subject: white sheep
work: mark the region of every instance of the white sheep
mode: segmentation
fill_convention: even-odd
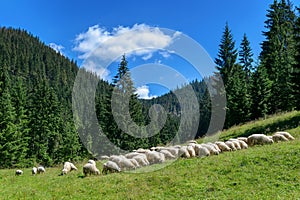
[[[32,175],[36,175],[37,173],[37,169],[38,168],[34,167],[32,169]]]
[[[141,153],[133,152],[131,152],[125,155],[125,157],[129,159],[130,159],[136,156],[141,155]]]
[[[210,153],[210,155],[219,155],[219,151],[216,149],[214,148],[216,147],[211,144],[202,144],[200,145],[208,149]]]
[[[118,162],[114,162],[120,167],[121,171],[132,170],[136,169],[136,167],[129,159],[120,157],[121,159],[118,160]]]
[[[110,161],[107,161],[107,162],[103,164],[103,167],[102,174],[107,174],[107,172],[113,173],[117,172],[121,172],[121,170],[119,166],[114,162]]]
[[[177,158],[173,155],[172,154],[171,152],[166,149],[162,149],[158,151],[163,154],[164,154],[166,160],[176,159]]]
[[[221,151],[231,151],[232,149],[225,144],[225,143],[220,141],[216,141],[215,143],[219,148]]]
[[[100,171],[97,169],[96,165],[95,165],[91,163],[88,163],[83,166],[83,170],[84,176],[91,175],[100,175]]]
[[[147,150],[145,153],[148,161],[149,161],[150,164],[154,164],[161,163],[165,162],[165,158],[164,154],[154,151]]]
[[[23,174],[23,171],[19,169],[15,171],[15,175],[19,176]]]
[[[246,143],[248,143],[248,138],[246,137],[237,137],[237,139],[245,142]]]
[[[285,141],[289,141],[285,136],[281,134],[275,133],[272,137],[272,138],[274,142]]]
[[[219,146],[214,143],[208,142],[210,143],[206,143],[214,147],[214,149],[218,151],[220,154],[222,152],[220,148],[218,147]]]
[[[45,168],[43,166],[39,166],[37,169],[37,173],[40,174],[42,174],[46,172]]]
[[[232,151],[236,151],[237,150],[233,142],[229,141],[226,141],[225,143]]]
[[[102,160],[108,160],[109,158],[109,156],[104,155],[99,158]]]
[[[199,143],[195,140],[190,140],[186,143],[190,144],[193,143],[193,144],[197,144]]]
[[[190,157],[196,157],[196,155],[194,147],[192,145],[189,145],[188,144],[187,149],[189,153]]]
[[[185,158],[190,158],[191,157],[189,152],[187,148],[187,146],[182,146],[179,150],[179,156]]]
[[[146,155],[145,154],[141,154],[139,155],[138,155],[132,158],[133,159],[134,159],[138,162],[140,166],[148,166],[150,164],[148,160],[147,159]]]
[[[88,163],[92,164],[96,166],[96,162],[95,161],[90,159],[89,161],[88,159]]]
[[[140,148],[138,149],[134,152],[141,153],[146,153],[147,150],[148,152],[148,150]]]
[[[74,170],[77,171],[78,170],[74,164],[70,162],[65,162],[62,170],[62,175],[66,174]]]
[[[173,146],[175,147],[165,147],[164,149],[168,151],[176,158],[178,157],[179,151],[180,148]]]
[[[241,150],[242,149],[240,145],[240,143],[238,139],[230,138],[232,139],[227,140],[233,143],[236,149],[237,150]]]
[[[295,139],[290,133],[286,132],[277,132],[274,134],[279,134],[284,136],[285,137],[289,140],[295,140]]]
[[[202,157],[210,156],[210,151],[205,147],[199,144],[198,144],[195,146],[195,150],[196,156],[201,158]]]
[[[140,168],[141,167],[137,161],[135,159],[131,158],[132,159],[128,159],[135,167],[136,168]]]
[[[242,149],[248,149],[248,145],[245,141],[241,140],[239,140],[240,145]]]
[[[248,144],[249,146],[258,145],[270,144],[274,143],[273,139],[272,138],[267,136],[263,134],[253,134],[249,136],[248,139]]]

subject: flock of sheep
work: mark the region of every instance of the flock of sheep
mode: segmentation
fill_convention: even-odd
[[[150,149],[138,149],[124,155],[103,156],[102,159],[109,160],[103,164],[102,174],[112,173],[131,170],[158,163],[163,163],[167,160],[175,159],[180,157],[185,158],[199,157],[199,158],[213,155],[217,155],[225,151],[234,151],[248,148],[248,146],[271,144],[275,142],[294,140],[295,139],[289,132],[277,132],[271,136],[269,136],[262,134],[253,134],[248,137],[239,137],[230,139],[224,142],[220,141],[198,144],[195,140],[188,141],[187,145],[180,145],[161,147],[153,147]],[[96,166],[96,162],[93,160],[89,160],[83,167],[83,172],[84,176],[93,175],[100,175],[100,171]],[[74,164],[70,162],[65,162],[60,175],[64,175],[74,170],[78,170]],[[45,168],[40,165],[37,169],[35,166],[32,170],[32,174],[43,173],[45,172]],[[24,171],[20,170],[16,170],[16,175],[22,175]]]

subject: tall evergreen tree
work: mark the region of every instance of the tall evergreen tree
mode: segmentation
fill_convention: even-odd
[[[137,148],[141,145],[144,146],[147,141],[145,130],[141,127],[144,125],[144,118],[142,114],[142,108],[140,102],[138,101],[134,86],[128,66],[127,67],[128,63],[125,56],[124,54],[119,65],[117,74],[115,76],[113,81],[114,89],[112,99],[112,103],[114,118],[120,128],[119,133],[116,133],[116,138],[120,138],[120,147],[123,149],[130,149]],[[142,138],[137,140],[136,136]]]
[[[219,71],[224,83],[225,83],[225,87],[228,80],[228,78],[231,74],[237,59],[238,53],[236,48],[235,47],[235,42],[232,35],[231,31],[229,28],[228,23],[226,23],[225,29],[222,36],[221,43],[219,46],[218,58],[214,59],[217,66],[217,70]]]
[[[246,73],[247,74],[247,78],[249,81],[251,74],[251,73],[254,69],[253,62],[253,55],[252,50],[250,46],[250,43],[248,39],[246,34],[244,34],[240,47],[239,55],[239,59],[241,66],[242,64],[243,69]]]
[[[22,128],[19,122],[15,107],[13,105],[11,93],[13,90],[12,84],[10,78],[8,74],[8,70],[7,65],[0,66],[0,127],[0,168],[9,167],[15,167],[20,165],[24,160],[26,156],[28,143],[22,132]]]
[[[294,30],[295,20],[295,14],[293,11],[293,7],[290,1],[282,0],[279,2],[276,0],[274,0],[273,4],[270,5],[270,9],[268,11],[267,18],[265,25],[267,31],[262,34],[267,38],[262,44],[262,51],[260,55],[261,65],[266,68],[269,80],[273,81],[271,85],[270,107],[270,113],[287,110],[291,110],[293,107],[291,99],[293,99],[293,95],[291,85],[291,75],[292,69],[295,63],[295,51],[296,53],[295,44]]]
[[[269,112],[270,105],[269,104],[269,99],[271,95],[271,85],[272,83],[268,76],[266,68],[265,68],[260,65],[259,65],[254,73],[253,72],[252,80],[251,89],[250,87],[252,101],[251,110],[252,111],[251,115],[251,119],[257,119],[261,117],[266,117],[266,116]]]
[[[293,69],[292,74],[292,87],[294,98],[294,104],[296,109],[299,110],[300,110],[300,8],[297,8],[298,12],[298,15],[295,27],[295,31],[296,47],[296,62]]]
[[[217,66],[217,69],[223,80],[226,92],[227,101],[226,116],[225,127],[227,128],[233,125],[243,122],[248,119],[249,115],[249,108],[250,104],[249,100],[249,96],[247,92],[246,73],[239,64],[236,64],[238,53],[237,49],[235,47],[235,43],[232,36],[231,32],[227,23],[226,22],[225,30],[223,34],[219,48],[218,58],[214,59]]]

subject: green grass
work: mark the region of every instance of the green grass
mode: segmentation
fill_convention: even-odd
[[[249,122],[245,124],[237,126],[231,127],[230,129],[222,131],[220,134],[209,137],[202,138],[198,139],[198,143],[209,141],[213,141],[218,140],[225,141],[231,138],[242,137],[242,136],[247,137],[252,134],[262,134],[271,135],[277,131],[292,129],[297,127],[300,126],[300,111],[292,111],[294,112],[290,112],[269,116],[265,119],[258,120]]]
[[[167,163],[165,168],[147,173],[129,173],[111,174],[104,176],[95,176],[82,178],[82,164],[77,164],[79,171],[71,173],[65,176],[59,176],[61,168],[49,168],[44,175],[31,176],[30,169],[24,169],[24,174],[21,176],[14,176],[15,170],[0,170],[0,199],[117,199],[300,199],[300,126],[287,130],[297,139],[293,141],[277,143],[272,145],[258,146],[252,147],[246,150],[242,150],[234,152],[226,152],[219,155],[205,158],[179,159],[172,163]],[[143,170],[150,170],[153,168],[160,168],[160,165],[153,165]],[[232,133],[225,132],[224,137],[232,137]],[[239,136],[236,128],[235,136]],[[101,166],[100,161],[96,165]],[[242,128],[243,134],[246,129]]]

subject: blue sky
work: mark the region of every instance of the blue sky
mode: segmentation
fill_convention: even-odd
[[[19,28],[24,29],[38,37],[46,44],[52,44],[56,48],[60,47],[63,54],[81,64],[87,59],[87,55],[98,45],[109,36],[111,42],[101,47],[105,49],[110,49],[109,44],[114,45],[113,39],[126,38],[137,40],[133,48],[145,48],[140,43],[147,44],[149,38],[145,40],[145,36],[156,38],[161,42],[152,48],[164,49],[175,36],[176,32],[169,35],[161,34],[161,28],[169,29],[184,34],[202,46],[209,56],[213,59],[217,56],[219,45],[226,21],[228,23],[238,47],[245,32],[250,40],[253,51],[256,58],[260,51],[260,44],[264,38],[262,33],[268,7],[272,0],[260,1],[230,0],[226,1],[216,0],[205,1],[195,0],[154,0],[150,1],[136,0],[123,1],[119,0],[111,0],[107,1],[95,0],[90,1],[68,0],[62,1],[54,0],[50,1],[32,0],[1,0],[0,5],[0,26]],[[131,67],[149,63],[154,63],[161,66],[166,65],[174,69],[188,81],[192,80],[198,76],[189,63],[168,51],[160,51],[146,50],[129,54],[129,63]],[[160,95],[158,91],[149,91],[149,85],[137,85],[147,93],[145,97]],[[107,79],[114,75],[115,62],[107,68],[105,75]],[[124,37],[123,32],[134,34],[144,33],[139,40],[135,37]],[[300,0],[293,0],[295,6],[300,6]],[[173,86],[163,86],[168,88]]]

